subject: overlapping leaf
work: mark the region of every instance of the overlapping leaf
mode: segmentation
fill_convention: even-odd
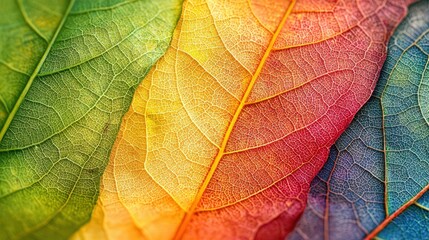
[[[333,147],[327,164],[313,182],[308,200],[308,206],[290,239],[358,239],[376,237],[382,239],[424,239],[428,237],[429,229],[429,194],[425,193],[429,188],[429,11],[429,1],[424,0],[411,7],[408,16],[396,31],[389,44],[388,57],[383,69],[379,83],[371,99],[358,114],[353,122]]]
[[[0,129],[0,239],[65,239],[89,219],[98,196],[99,182],[118,131],[121,118],[128,108],[136,86],[148,72],[150,68],[166,50],[181,11],[181,1],[89,1],[85,0],[67,1],[52,1],[2,0],[0,13]]]
[[[77,234],[77,238],[207,239],[243,239],[250,238],[271,239],[282,238],[291,230],[304,208],[309,184],[327,158],[329,148],[350,122],[354,115],[370,96],[385,58],[385,44],[392,29],[405,14],[406,2],[397,0],[377,1],[292,1],[264,0],[216,1],[188,0],[184,4],[181,20],[176,29],[171,47],[139,87],[134,97],[130,110],[124,119],[112,153],[110,163],[103,177],[101,193],[92,221]]]

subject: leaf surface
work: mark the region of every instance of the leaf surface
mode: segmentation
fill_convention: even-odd
[[[244,1],[213,1],[189,0],[184,3],[182,15],[169,50],[138,88],[129,111],[125,116],[102,182],[101,194],[92,221],[77,234],[76,238],[203,239],[209,237],[213,239],[282,239],[293,227],[304,208],[310,182],[322,166],[328,155],[329,148],[348,125],[355,114],[371,94],[385,58],[385,44],[391,31],[405,14],[406,1]]]
[[[31,84],[38,73],[57,36],[57,29],[62,27],[70,5],[70,1],[66,0],[60,0],[56,1],[44,0],[38,3],[31,1],[18,0],[16,1],[3,1],[1,11],[2,16],[0,19],[0,74],[2,78],[0,81],[0,140],[2,139],[15,113],[19,107],[19,102],[22,102],[24,96],[23,92],[27,92],[26,86]]]
[[[381,239],[425,239],[429,230],[429,194],[425,193],[429,188],[429,63],[429,1],[424,0],[410,7],[409,14],[397,29],[388,46],[388,56],[376,89],[370,100],[357,115],[350,126],[333,146],[327,163],[312,183],[307,208],[290,239],[357,239],[377,237]]]
[[[88,1],[84,0],[68,1],[16,1],[2,1],[0,12],[0,99],[0,141],[0,239],[65,239],[89,220],[98,196],[100,178],[107,164],[110,151],[118,132],[122,116],[127,110],[137,85],[168,47],[181,10],[181,1]]]

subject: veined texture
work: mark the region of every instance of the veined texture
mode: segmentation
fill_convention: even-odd
[[[429,169],[429,20],[429,0],[423,0],[410,7],[409,14],[399,26],[390,40],[388,48],[388,56],[374,94],[333,147],[327,163],[312,183],[307,208],[290,239],[373,239],[427,239],[429,231]]]
[[[120,134],[116,140],[108,168],[103,177],[101,193],[92,221],[79,232],[77,237],[89,239],[95,237],[161,239],[280,239],[290,232],[304,209],[309,185],[326,160],[330,147],[351,121],[354,115],[371,95],[385,58],[386,43],[391,32],[405,14],[408,1],[388,0],[364,1],[259,0],[255,1],[189,0],[184,3],[182,15],[169,49],[138,88],[129,111],[122,122]]]
[[[150,1],[100,0],[53,1],[43,0],[1,0],[0,6],[0,239],[66,239],[90,219],[91,213],[98,197],[100,179],[108,162],[110,152],[118,132],[122,117],[128,109],[134,92],[138,84],[167,49],[181,11],[181,1],[165,0]]]

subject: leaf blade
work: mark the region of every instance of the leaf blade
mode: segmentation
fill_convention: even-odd
[[[58,4],[58,8],[64,12],[62,17],[58,19],[50,15],[44,15],[36,9],[34,15],[42,19],[38,21],[46,22],[50,21],[50,24],[45,24],[45,34],[51,35],[49,40],[38,28],[29,17],[21,0],[14,3],[8,2],[3,11],[5,15],[10,11],[17,10],[12,8],[17,8],[24,19],[22,24],[15,24],[20,20],[14,19],[8,23],[7,19],[4,24],[6,30],[2,31],[3,36],[1,49],[6,49],[11,45],[16,47],[26,45],[19,42],[22,35],[30,35],[33,31],[33,37],[29,37],[28,42],[30,38],[34,45],[31,49],[24,49],[24,53],[14,53],[9,55],[5,52],[0,62],[7,67],[2,69],[1,74],[9,77],[1,81],[2,90],[0,96],[2,106],[0,114],[0,142],[1,142],[15,114],[43,64],[68,14],[74,1],[68,1]],[[25,62],[33,61],[32,58],[40,61],[30,64],[25,70],[19,69],[23,66],[16,67],[12,65],[19,65],[18,60]],[[20,33],[12,32],[8,31],[8,25],[16,25],[20,25],[19,29]],[[19,55],[23,56],[26,52],[27,58],[19,59]],[[25,78],[19,78],[19,76],[12,76],[15,72]],[[29,29],[26,29],[23,25],[28,25]],[[38,38],[39,37],[43,39],[42,44]],[[51,9],[53,12],[58,9]],[[13,45],[14,41],[17,46]]]
[[[0,238],[9,239],[65,239],[89,219],[97,197],[100,177],[107,163],[108,156],[119,128],[119,124],[130,103],[135,88],[166,49],[168,45],[180,11],[180,1],[129,1],[106,2],[102,1],[76,1],[71,12],[46,58],[0,144],[0,162],[2,170],[0,174],[0,222],[2,226]]]
[[[340,138],[331,152],[329,163],[313,182],[309,200],[309,205],[295,232],[291,235],[291,239],[324,238],[315,231],[324,232],[326,238],[345,238],[358,239],[374,237],[381,231],[377,237],[388,239],[395,238],[413,239],[424,238],[426,230],[425,209],[414,206],[416,200],[427,190],[426,171],[424,164],[427,158],[427,122],[424,116],[427,111],[425,105],[420,103],[428,93],[424,88],[427,77],[427,58],[423,52],[426,46],[429,24],[426,17],[429,6],[427,1],[421,1],[410,7],[409,14],[396,31],[389,44],[388,57],[383,69],[379,82],[371,99],[363,108],[349,128]],[[414,219],[410,216],[416,214]],[[329,180],[328,175],[333,176]]]
[[[353,115],[368,98],[384,59],[384,44],[393,28],[404,13],[405,2],[398,3],[391,1],[374,6],[365,1],[365,16],[351,18],[359,2],[342,2],[342,7],[353,13],[345,14],[331,2],[309,4],[298,2],[272,51],[226,144],[224,154],[182,238],[201,238],[208,235],[218,238],[247,238],[282,237],[291,230],[303,207],[306,189],[315,170],[320,168],[328,153],[328,148],[351,120]],[[174,239],[184,215],[194,203],[200,188],[223,144],[225,136],[251,80],[268,48],[269,42],[291,1],[273,1],[269,19],[258,18],[258,9],[264,7],[263,1],[248,2],[244,1],[220,3],[213,1],[186,1],[171,47],[138,89],[129,112],[124,119],[111,158],[109,170],[103,178],[104,187],[98,202],[105,215],[95,219],[80,232],[80,236],[100,231],[100,224],[110,227],[103,229],[107,236],[116,236],[124,225],[116,217],[120,217],[148,239]],[[330,30],[317,32],[312,36],[298,26],[307,21],[314,23],[322,19]],[[336,56],[328,59],[335,63],[323,68],[324,58],[300,58],[300,53],[311,56],[316,44],[321,52],[326,51]],[[338,60],[343,51],[329,51],[330,47],[340,49],[352,55],[348,62]],[[368,53],[362,50],[362,46],[349,44],[360,38]],[[343,80],[355,77],[360,84]],[[332,89],[329,93],[319,94],[320,89]],[[356,69],[350,67],[355,59],[358,63]],[[336,29],[335,16],[341,26]],[[392,9],[398,10],[393,17],[390,13]],[[276,199],[270,207],[268,199]],[[282,73],[277,79],[274,70]],[[334,11],[334,17],[325,13]],[[225,9],[241,9],[232,12]],[[255,44],[256,40],[263,44]]]

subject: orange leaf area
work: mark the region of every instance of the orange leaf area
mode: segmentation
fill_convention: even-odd
[[[407,4],[405,0],[333,0],[210,0],[189,0],[184,3],[182,15],[169,50],[142,82],[124,119],[112,153],[109,165],[103,177],[99,201],[90,223],[77,232],[76,238],[149,239],[282,239],[291,231],[305,207],[310,182],[324,164],[331,146],[351,121],[355,114],[371,95],[385,58],[386,43],[393,29],[405,14]]]

